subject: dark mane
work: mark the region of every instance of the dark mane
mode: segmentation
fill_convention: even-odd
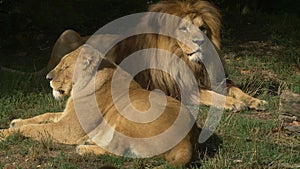
[[[128,38],[120,43],[108,53],[107,57],[117,64],[119,64],[132,53],[145,49],[153,48],[166,50],[175,55],[176,55],[188,65],[188,68],[192,71],[193,75],[187,74],[188,70],[185,68],[179,67],[179,61],[175,59],[171,61],[166,61],[164,57],[156,53],[149,54],[153,57],[149,60],[145,60],[142,64],[146,63],[149,65],[160,65],[167,69],[168,73],[155,69],[149,69],[141,72],[135,76],[135,80],[144,88],[149,90],[158,89],[162,90],[168,95],[181,100],[180,88],[178,82],[179,81],[183,82],[186,86],[180,86],[185,88],[193,85],[188,76],[192,76],[195,77],[197,85],[200,89],[211,89],[209,77],[203,64],[190,61],[187,55],[182,50],[180,46],[178,45],[177,40],[167,36],[156,34],[144,34],[142,35],[136,35]],[[187,16],[201,17],[203,21],[208,27],[207,36],[213,43],[217,49],[220,49],[220,38],[221,16],[217,8],[208,2],[199,0],[201,1],[184,2],[182,1],[164,1],[154,4],[149,7],[149,12],[160,12],[175,15],[183,18]],[[169,73],[178,75],[176,79],[172,78]],[[141,63],[131,63],[133,64],[130,68],[140,64]],[[148,27],[152,26],[149,21]],[[125,66],[123,69],[127,71]],[[145,21],[146,25],[147,21]]]
[[[176,0],[172,1],[171,0],[169,1],[162,1],[152,5],[149,7],[149,11],[152,12],[159,12],[166,13],[178,16],[183,18],[185,16],[189,14],[195,14],[195,16],[201,16],[207,25],[209,29],[207,36],[211,40],[218,50],[220,50],[221,49],[220,34],[222,24],[221,23],[221,19],[222,17],[220,11],[212,4],[206,1],[198,0],[188,1],[190,2],[184,1],[180,1]]]

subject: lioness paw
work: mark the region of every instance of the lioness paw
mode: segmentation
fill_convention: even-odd
[[[89,140],[84,141],[83,145],[96,145],[96,143],[94,143],[91,139],[87,139]]]
[[[106,154],[106,151],[100,147],[96,145],[78,145],[76,148],[76,153],[80,154],[78,155],[91,154],[99,155],[102,154]]]
[[[10,128],[17,128],[22,126],[23,124],[23,120],[21,119],[15,119],[13,120],[12,120],[10,124]]]
[[[86,145],[78,145],[76,148],[76,153],[80,155],[88,154],[86,150]]]
[[[11,133],[9,129],[0,129],[0,141],[4,141],[10,134],[11,136]]]

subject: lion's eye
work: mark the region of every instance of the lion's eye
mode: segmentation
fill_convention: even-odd
[[[68,68],[68,65],[63,65],[61,68],[61,70],[64,70]]]
[[[183,26],[184,27],[180,27],[179,30],[185,33],[189,32],[189,29],[187,27]]]
[[[205,25],[201,25],[199,28],[200,30],[206,34],[207,32],[207,25],[203,24]]]

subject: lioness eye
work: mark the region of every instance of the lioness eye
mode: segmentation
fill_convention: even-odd
[[[67,65],[63,65],[61,69],[64,70],[68,68],[68,66]]]

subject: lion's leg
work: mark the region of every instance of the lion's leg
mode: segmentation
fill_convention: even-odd
[[[1,135],[3,139],[14,133],[19,131],[23,136],[39,141],[44,141],[42,140],[48,139],[52,140],[57,143],[68,144],[78,144],[83,142],[85,138],[85,134],[83,130],[75,124],[69,124],[57,122],[58,123],[37,124],[31,124],[22,126],[18,128],[12,128],[4,130],[0,130],[0,137]]]
[[[10,128],[17,128],[24,125],[33,124],[46,123],[53,122],[57,122],[61,116],[62,114],[62,112],[58,112],[60,113],[47,113],[30,118],[26,119],[14,119],[10,124]]]
[[[97,155],[108,154],[105,150],[100,147],[96,145],[78,145],[76,148],[76,152],[81,155],[88,154],[93,154]]]
[[[232,97],[242,101],[246,103],[247,104],[249,108],[259,110],[264,110],[266,108],[267,104],[267,102],[263,100],[260,100],[256,98],[252,97],[249,95],[245,93],[240,89],[236,87],[232,86],[233,87],[229,87],[228,91],[228,95]]]
[[[200,104],[202,104],[210,106],[223,107],[226,109],[231,110],[238,111],[243,110],[247,108],[247,105],[243,102],[239,100],[232,97],[222,95],[210,90],[201,90],[200,93]]]

